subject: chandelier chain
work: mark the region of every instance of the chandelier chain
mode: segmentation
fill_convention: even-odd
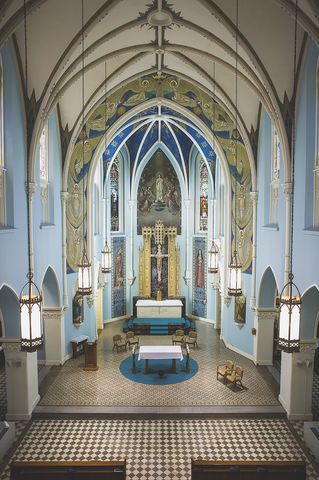
[[[293,101],[292,124],[292,129],[291,152],[291,227],[290,250],[290,269],[289,276],[292,281],[293,277],[293,242],[294,220],[294,201],[295,179],[295,157],[296,135],[296,107],[297,83],[296,79],[297,73],[297,36],[298,14],[298,0],[295,0],[295,14],[294,37],[294,49],[293,72],[294,77],[293,84]]]
[[[238,0],[236,0],[236,20],[235,41],[236,45],[235,54],[235,136],[236,134],[235,141],[235,163],[236,167],[235,176],[234,181],[235,179],[234,200],[235,205],[234,234],[235,248],[234,253],[235,259],[237,256],[237,183],[238,161]]]
[[[81,54],[82,66],[82,216],[83,214],[82,223],[82,232],[83,250],[83,254],[87,253],[86,252],[85,237],[85,189],[84,185],[85,179],[84,167],[85,161],[85,122],[84,124],[85,119],[84,112],[85,100],[84,91],[85,93],[84,64],[84,0],[81,0],[81,22],[82,26],[81,31],[81,46],[82,50]]]
[[[29,121],[28,90],[28,63],[27,40],[27,11],[26,0],[24,0],[24,41],[25,47],[24,51],[25,63],[25,100],[26,122],[26,185],[27,207],[27,223],[28,259],[28,271],[27,276],[28,280],[32,281],[33,275],[31,264],[31,243],[30,220],[30,175],[29,152],[29,148],[28,144],[29,140]],[[29,288],[31,290],[31,282]]]

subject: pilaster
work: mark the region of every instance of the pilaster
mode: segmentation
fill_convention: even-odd
[[[255,322],[254,322],[256,333],[254,337],[254,358],[255,364],[260,365],[273,365],[273,349],[274,327],[274,322],[277,314],[277,310],[273,309],[256,309],[255,314]]]
[[[312,393],[314,356],[316,345],[314,341],[302,341],[300,347],[300,352],[288,353],[282,352],[281,363],[281,376],[279,400],[286,411],[288,419],[293,420],[312,420]]]
[[[45,362],[47,366],[56,365],[63,365],[65,358],[65,347],[64,308],[44,308],[43,311],[44,335],[45,351]]]
[[[4,349],[5,357],[6,378],[7,396],[7,412],[6,419],[10,421],[29,420],[35,407],[40,399],[38,391],[38,380],[37,357],[37,352],[22,352],[20,348],[20,342],[18,339],[10,340],[6,340],[2,345]]]

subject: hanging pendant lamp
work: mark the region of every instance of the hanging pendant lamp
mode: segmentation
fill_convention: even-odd
[[[207,260],[208,266],[208,273],[213,274],[219,273],[218,272],[219,252],[219,251],[214,241],[213,241],[210,249],[208,252],[208,262]]]
[[[228,296],[242,296],[242,266],[238,257],[237,248],[237,180],[235,177],[234,205],[235,204],[234,233],[234,243],[235,247],[233,256],[230,265],[229,263],[228,282]],[[236,175],[238,171],[238,0],[236,0],[236,36],[235,34],[236,42],[236,52],[235,83],[235,108],[236,106],[235,116],[236,148],[235,153],[236,171]]]
[[[33,352],[39,349],[43,343],[42,303],[42,297],[40,292],[33,280],[33,274],[31,266],[31,241],[30,208],[30,169],[28,148],[29,142],[28,120],[27,118],[26,123],[26,177],[27,210],[28,264],[27,282],[23,287],[19,296],[20,312],[20,338],[22,351]],[[27,23],[26,0],[24,0],[24,29],[25,51],[25,79],[26,103],[28,98],[28,74],[27,41]]]
[[[83,127],[82,136],[82,214],[83,230],[82,234],[83,246],[82,254],[78,266],[78,293],[83,296],[92,294],[92,284],[91,263],[89,262],[86,250],[85,225],[85,210],[84,206],[85,198],[85,190],[84,186],[85,176],[84,168],[85,156],[85,142],[86,134],[85,136],[84,111],[85,106],[84,95],[84,9],[83,0],[81,2],[82,24],[82,29],[81,33],[82,41],[81,40],[82,46],[82,123]]]
[[[107,242],[107,215],[105,215],[105,233],[104,231],[105,239],[105,244],[102,250],[101,255],[101,269],[102,273],[109,273],[111,272],[112,264],[112,255],[111,250],[108,245]],[[105,117],[105,123],[107,119],[107,80],[106,61],[105,64]],[[107,144],[106,133],[105,135],[105,152],[107,148]],[[107,211],[107,200],[106,202],[106,213]],[[107,192],[107,188],[105,188],[106,193]]]
[[[292,125],[291,158],[292,199],[291,204],[291,221],[290,244],[290,264],[289,281],[283,288],[280,297],[280,307],[278,348],[283,351],[290,353],[300,351],[300,329],[301,303],[301,295],[299,290],[293,281],[294,277],[292,270],[293,262],[293,237],[294,215],[294,185],[295,163],[295,149],[296,127],[296,117],[295,113],[296,105],[296,89],[297,47],[298,2],[298,0],[296,0],[295,5],[295,18],[294,41],[294,101]]]

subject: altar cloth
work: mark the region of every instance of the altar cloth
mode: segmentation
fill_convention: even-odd
[[[141,299],[136,302],[136,307],[177,307],[182,307],[182,303],[181,300],[175,299],[168,299],[159,301],[151,299]]]
[[[177,359],[181,361],[183,360],[182,350],[180,345],[176,346],[177,345],[170,345],[168,346],[140,346],[139,351],[139,355],[138,360],[161,359]]]

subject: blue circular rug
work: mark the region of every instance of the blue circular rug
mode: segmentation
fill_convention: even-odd
[[[171,373],[172,364],[172,360],[149,360],[149,371],[146,375],[144,372],[144,368],[145,360],[138,361],[136,358],[136,373],[132,374],[132,356],[130,355],[122,361],[119,368],[123,376],[132,381],[139,383],[151,385],[164,385],[180,383],[188,380],[194,376],[198,371],[198,363],[192,358],[190,358],[190,373],[185,372],[186,357],[185,355],[182,361],[176,361],[176,367],[177,373]]]

